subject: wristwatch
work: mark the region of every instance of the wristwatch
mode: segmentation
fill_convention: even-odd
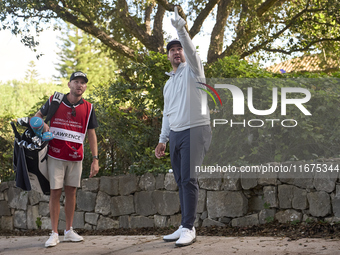
[[[94,156],[91,158],[99,160],[99,158],[96,154],[96,156]]]

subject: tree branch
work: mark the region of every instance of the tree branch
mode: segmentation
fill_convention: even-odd
[[[87,20],[92,24],[93,24],[93,19],[88,14],[88,12],[85,12],[83,11],[79,8],[75,8],[74,5],[69,5],[63,0],[62,2],[65,8],[72,10],[76,12],[78,12],[82,14],[86,19]]]
[[[205,7],[199,14],[195,20],[194,23],[189,32],[190,37],[193,38],[198,33],[199,33],[204,21],[209,15],[214,8],[217,3],[218,5],[221,1],[221,0],[210,0]],[[222,2],[224,2],[224,0],[222,0]]]
[[[127,31],[129,31],[143,44],[149,49],[154,51],[157,50],[153,48],[151,37],[144,29],[133,20],[128,11],[128,6],[126,1],[124,0],[117,0],[117,6],[119,14],[119,16],[123,21],[122,23]]]
[[[257,10],[257,16],[260,17],[271,8],[274,4],[278,2],[280,0],[266,0],[266,1],[261,4],[261,5]]]
[[[236,37],[232,44],[226,49],[225,54],[230,55],[231,51],[233,54],[240,55],[240,51],[242,53],[246,46],[252,38],[251,37],[252,26],[252,22],[255,17],[248,21],[247,19],[247,15],[249,7],[247,2],[248,1],[244,0],[242,2],[242,12],[241,10],[239,21],[236,27]],[[247,26],[247,28],[244,27]],[[236,53],[235,51],[236,48]]]
[[[210,44],[207,57],[207,62],[210,63],[217,59],[218,55],[220,55],[223,49],[223,42],[226,23],[232,7],[232,4],[230,7],[231,0],[223,0],[218,3],[218,8],[217,13],[216,22],[212,31],[210,42]],[[229,11],[228,9],[229,6]]]
[[[139,62],[143,62],[143,59],[140,55],[139,57],[136,52],[128,47],[116,41],[103,31],[96,27],[91,23],[80,20],[78,17],[73,15],[64,8],[60,6],[54,1],[46,1],[46,8],[55,12],[57,16],[70,23],[78,27],[84,31],[96,37],[100,40],[106,45],[113,50],[129,58]]]
[[[278,49],[265,48],[261,48],[264,50],[269,52],[280,53],[289,55],[294,52],[301,52],[309,50],[311,50],[311,48],[310,47],[318,43],[326,41],[339,41],[340,39],[340,37],[335,37],[337,38],[325,38],[313,41],[308,43],[304,48],[289,50],[290,51]]]
[[[164,45],[163,26],[163,21],[166,9],[161,5],[159,3],[158,6],[157,12],[154,19],[154,22],[153,27],[154,25],[153,31],[153,35],[152,37],[157,49],[157,52],[165,53],[164,49]]]
[[[320,25],[321,25],[329,27],[334,28],[334,24],[322,22],[321,22],[313,19],[308,18],[304,19],[304,22],[309,22],[310,24],[313,23]]]
[[[310,12],[312,10],[307,10],[308,6],[306,6],[306,8],[301,11],[302,12],[296,14],[284,28],[275,34],[267,40],[260,44],[254,47],[250,50],[246,52],[243,52],[242,56],[241,54],[241,58],[243,58],[250,55],[258,50],[263,49],[268,43],[272,42],[276,39],[280,37],[279,36],[291,27],[297,19],[301,17],[304,13],[308,11]]]
[[[178,8],[178,13],[186,22],[187,20],[187,18],[181,6],[180,5],[176,5],[168,3],[168,1],[166,0],[156,0],[157,2],[165,8],[165,10],[174,12],[174,7],[177,6]],[[186,23],[185,27],[188,32],[189,30],[187,24]]]
[[[147,34],[150,35],[151,35],[151,25],[150,27],[151,21],[151,14],[154,7],[154,3],[152,3],[149,7],[148,5],[145,11],[145,29]]]
[[[151,31],[147,31],[148,29],[144,30],[144,28],[136,23],[135,21],[130,15],[128,11],[128,6],[126,0],[117,0],[117,7],[119,10],[119,17],[123,20],[124,28],[132,34],[148,49],[157,52],[163,52],[163,43],[164,45],[163,39],[162,30],[162,28],[159,33],[159,26],[162,26],[162,21],[165,12],[163,8],[158,8],[154,24],[156,28],[156,33],[153,37]],[[150,23],[145,25],[150,28]],[[153,6],[153,2],[151,6]],[[151,11],[150,14],[151,16]]]
[[[252,38],[251,36],[252,34],[252,25],[253,19],[249,20],[249,17],[247,20],[247,16],[248,6],[247,1],[244,0],[242,3],[242,11],[240,15],[239,21],[236,27],[237,34],[233,42],[225,50],[222,54],[216,56],[216,58],[212,60],[215,61],[215,59],[222,58],[226,56],[235,55],[240,55],[248,44]],[[245,28],[245,24],[247,24],[247,28]]]

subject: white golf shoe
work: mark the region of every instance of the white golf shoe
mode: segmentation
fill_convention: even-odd
[[[57,245],[60,241],[59,242],[59,238],[58,234],[53,231],[52,232],[50,235],[49,239],[45,242],[45,246],[46,248],[48,247],[52,247]]]
[[[196,240],[196,232],[194,226],[191,230],[187,228],[182,228],[181,234],[179,239],[176,241],[175,245],[179,247],[181,247],[189,245],[195,242]]]
[[[66,241],[79,242],[84,240],[82,236],[78,235],[73,229],[72,226],[69,231],[66,232],[66,229],[64,232],[64,241]]]
[[[182,224],[176,231],[171,234],[167,235],[163,237],[163,240],[167,242],[177,241],[180,238],[182,230]]]

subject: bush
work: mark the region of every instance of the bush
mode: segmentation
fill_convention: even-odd
[[[12,122],[13,116],[11,115],[7,115],[5,116],[1,116],[0,119],[0,183],[3,182],[7,181],[14,180],[15,176],[15,174],[13,170],[13,160],[14,138],[14,134],[10,125],[11,120]]]
[[[116,80],[112,81],[109,86],[104,84],[97,86],[89,101],[94,102],[97,118],[99,121],[99,128],[95,131],[97,132],[101,166],[101,174],[105,175],[120,174],[130,172],[155,171],[159,171],[170,168],[169,159],[160,160],[156,159],[153,152],[158,142],[161,126],[163,102],[163,87],[167,79],[165,72],[170,70],[170,66],[165,54],[151,53],[144,58],[144,63],[131,63]],[[87,146],[87,154],[90,152]],[[85,158],[93,158],[89,156]],[[137,165],[140,170],[137,170]]]
[[[277,110],[272,114],[264,116],[258,116],[251,113],[246,106],[244,115],[233,115],[233,99],[229,90],[217,90],[223,101],[223,107],[215,107],[210,101],[210,109],[215,109],[211,114],[211,119],[225,119],[229,121],[228,125],[220,125],[213,129],[213,140],[206,159],[207,164],[246,164],[255,164],[275,161],[298,160],[308,160],[323,157],[337,157],[340,147],[339,139],[340,131],[339,127],[340,123],[337,113],[340,100],[338,96],[339,92],[339,80],[323,74],[298,73],[288,74],[272,74],[241,61],[237,62],[233,56],[218,61],[207,68],[209,77],[218,77],[207,79],[207,83],[213,85],[218,83],[231,84],[238,86],[246,96],[248,87],[253,87],[253,100],[254,108],[263,110],[270,109],[272,105],[272,91],[274,86],[278,88],[278,102]],[[281,116],[280,92],[282,87],[299,87],[308,89],[311,94],[311,100],[304,105],[313,116],[305,116],[296,106],[287,105],[287,112],[286,116]],[[229,126],[231,118],[235,122],[243,122],[243,120],[260,119],[265,122],[264,126],[258,128],[240,125]],[[283,119],[293,119],[297,121],[298,125],[292,128],[282,127],[280,123]],[[280,122],[275,122],[275,126],[271,128],[271,122],[266,122],[265,119],[280,119]],[[300,94],[293,94],[289,98],[302,96]],[[242,77],[254,77],[251,79],[246,79]],[[231,78],[226,80],[217,78]],[[259,125],[258,122],[252,125]]]

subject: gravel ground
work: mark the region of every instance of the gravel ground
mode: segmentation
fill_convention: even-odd
[[[228,226],[222,227],[196,227],[197,235],[206,236],[240,237],[253,237],[257,236],[270,237],[283,237],[288,238],[291,240],[297,240],[303,238],[322,238],[331,239],[340,238],[340,224],[318,223],[295,223],[297,224],[289,223],[285,224],[275,223],[270,223],[262,225],[247,227],[232,227]],[[173,232],[174,228],[140,228],[136,229],[118,229],[96,230],[77,229],[77,231],[80,235],[87,236],[91,236],[102,235],[109,236],[128,235],[132,236],[145,235],[165,235]],[[12,231],[6,230],[0,230],[0,236],[48,236],[51,230],[24,230],[20,231],[16,230]],[[60,230],[59,234],[63,234]]]

